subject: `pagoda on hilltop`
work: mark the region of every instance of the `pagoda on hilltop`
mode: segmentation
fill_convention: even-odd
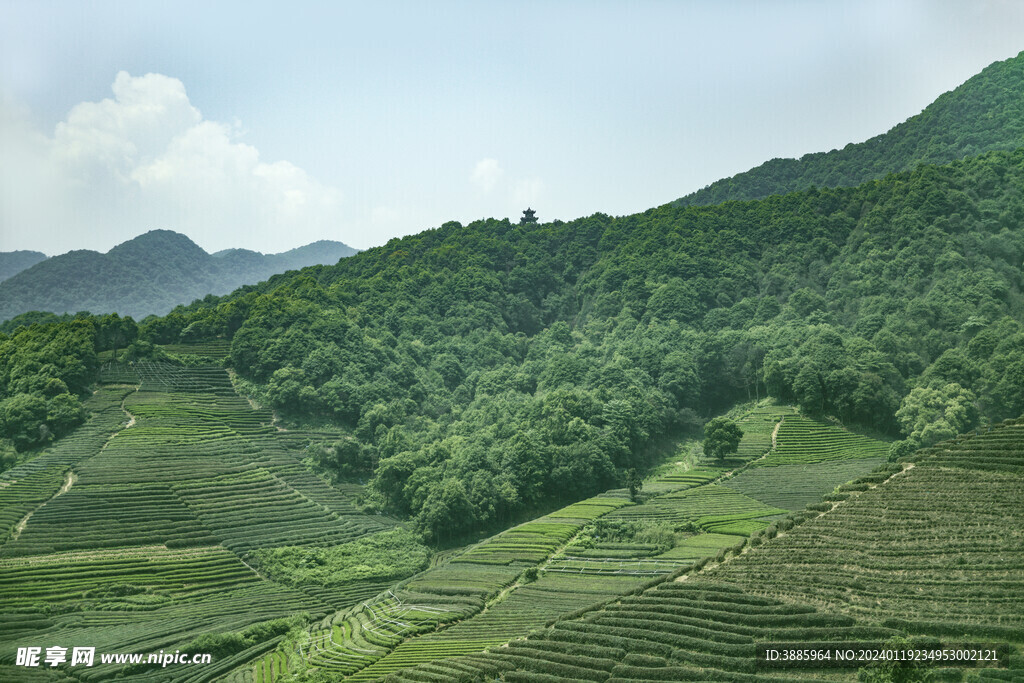
[[[523,211],[523,215],[520,219],[519,224],[522,225],[536,223],[538,220],[535,215],[535,211],[531,208],[527,208],[527,209]]]

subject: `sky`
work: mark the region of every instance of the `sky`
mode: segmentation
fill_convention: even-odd
[[[838,148],[884,132],[992,63],[1024,51],[1024,2],[985,0],[900,2],[716,1],[322,2],[87,2],[0,0],[0,251],[31,249],[52,255],[82,248],[104,251],[153,228],[181,231],[209,252],[238,246],[271,254],[325,238],[365,249],[454,220],[466,223],[484,217],[513,218],[532,205],[542,222],[605,213],[621,216],[657,206],[770,159]]]

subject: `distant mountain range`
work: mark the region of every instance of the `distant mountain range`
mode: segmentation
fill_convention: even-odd
[[[24,251],[0,253],[0,321],[31,311],[46,311],[60,314],[87,311],[97,314],[114,312],[140,319],[151,314],[163,315],[179,304],[186,304],[210,294],[226,294],[244,285],[259,283],[274,274],[318,264],[332,264],[359,251],[340,242],[322,240],[279,254],[266,254],[244,249],[230,249],[209,254],[184,235],[169,230],[153,230],[115,247],[105,254],[88,250],[78,250],[50,258],[41,253]]]
[[[12,252],[0,252],[0,282],[7,279],[24,270],[38,263],[47,259],[46,255],[40,252],[20,250]]]
[[[850,143],[840,150],[807,154],[799,159],[772,159],[748,171],[715,182],[676,201],[681,206],[712,205],[729,200],[749,200],[816,187],[850,187],[896,172],[913,169],[919,164],[941,164],[993,150],[1011,150],[1024,145],[1024,93],[1019,86],[1024,80],[1024,51],[1015,57],[992,64],[957,88],[940,96],[919,114],[897,125],[887,132],[860,143]]]

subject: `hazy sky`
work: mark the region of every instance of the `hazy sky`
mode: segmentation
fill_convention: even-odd
[[[797,2],[366,2],[362,3],[160,2],[73,2],[0,0],[0,251],[32,249],[54,254],[83,247],[102,251],[151,228],[181,231],[209,251],[236,246],[274,253],[318,239],[335,239],[363,249],[449,221],[513,216],[531,204],[542,220],[574,218],[600,211],[618,216],[659,205],[774,157],[825,151],[884,132],[988,65],[1024,50],[1024,3],[966,0],[959,2]]]

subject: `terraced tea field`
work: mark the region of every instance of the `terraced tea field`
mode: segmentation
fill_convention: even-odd
[[[809,464],[778,465],[770,467],[753,467],[723,481],[722,485],[769,505],[793,511],[801,510],[808,504],[818,502],[822,496],[831,492],[836,485],[856,479],[869,473],[884,461],[878,457],[839,460]]]
[[[678,471],[671,471],[658,477],[653,482],[645,482],[643,490],[648,494],[659,494],[682,490],[702,485],[716,479],[729,471],[729,468],[707,465],[695,469],[691,468]]]
[[[752,461],[737,474],[723,478],[722,484],[740,493],[775,507],[795,511],[818,501],[837,485],[866,475],[884,462],[888,451],[888,443],[851,433],[836,426],[795,414],[784,416],[776,434],[777,446],[762,458]]]
[[[736,421],[744,433],[737,452],[730,460],[736,459],[746,462],[759,458],[771,449],[773,445],[772,435],[780,421],[785,422],[798,415],[792,407],[784,406],[758,406]]]
[[[198,356],[218,360],[225,358],[230,354],[230,342],[227,340],[211,340],[202,342],[178,344],[171,344],[160,346],[164,351],[171,354],[180,355]]]
[[[731,559],[742,545],[776,519],[874,467],[883,445],[800,417],[787,408],[759,407],[740,421],[745,431],[739,475],[715,462],[692,470],[677,466],[644,486],[646,502],[634,505],[621,490],[581,501],[438,559],[429,569],[396,584],[370,580],[331,586],[284,587],[257,573],[252,551],[285,546],[333,547],[394,526],[395,520],[361,514],[354,504],[359,490],[329,487],[300,465],[301,447],[315,434],[278,432],[269,416],[233,393],[223,369],[139,365],[134,368],[140,387],[106,386],[89,402],[94,417],[74,435],[0,479],[8,539],[0,548],[0,601],[9,607],[0,623],[0,641],[11,644],[39,637],[126,651],[153,651],[181,646],[203,633],[240,632],[261,622],[302,612],[313,622],[298,640],[282,641],[282,633],[230,654],[194,679],[273,682],[311,667],[335,678],[433,680],[484,675],[516,680],[548,676],[605,679],[639,672],[670,679],[716,668],[742,678],[750,667],[723,657],[720,633],[737,632],[753,641],[782,633],[729,614],[705,615],[703,625],[665,626],[666,614],[654,608],[669,599],[744,605],[738,614],[779,614],[790,627],[844,629],[850,637],[865,632],[858,613],[829,621],[835,595],[795,599],[731,579],[694,597],[663,586],[625,600],[621,595],[689,567],[728,558],[723,569],[760,554],[762,549]],[[601,541],[581,546],[576,539],[602,521],[623,528],[676,530],[676,542]],[[564,616],[590,607],[610,616],[576,622]],[[90,670],[83,680],[100,680],[118,670],[110,665]],[[666,644],[686,642],[687,654],[664,655]],[[160,671],[131,671],[134,678],[160,680]],[[800,526],[764,545],[769,548],[799,534]],[[0,680],[14,670],[9,659],[0,658]],[[896,628],[871,622],[874,634],[891,634]],[[863,497],[865,484],[849,487],[845,496]],[[715,638],[697,639],[700,628],[716,632]],[[542,628],[545,635],[516,640]],[[692,609],[675,601],[670,610]],[[666,663],[648,667],[660,655]]]
[[[567,610],[578,609],[581,597],[590,603],[615,595],[624,584],[606,581],[604,590],[596,590],[594,581],[582,582],[569,589],[563,579],[545,577],[535,583],[519,584],[525,569],[538,566],[592,520],[631,503],[621,498],[599,496],[576,503],[533,521],[517,526],[452,555],[448,560],[398,584],[387,593],[317,624],[296,650],[277,650],[251,665],[248,680],[274,681],[282,675],[281,662],[291,671],[314,667],[334,676],[352,676],[354,680],[369,680],[420,661],[475,651],[523,634]],[[457,621],[461,623],[439,633],[412,638],[418,634],[434,632],[439,625]],[[635,578],[626,580],[629,585],[635,584]]]
[[[695,469],[672,467],[643,487],[647,503],[633,505],[622,491],[611,492],[570,505],[534,521],[525,523],[447,557],[445,561],[395,587],[388,600],[377,599],[320,623],[297,649],[279,649],[253,664],[248,674],[236,673],[238,680],[273,682],[285,674],[312,666],[330,675],[365,681],[401,673],[406,669],[496,646],[524,635],[581,608],[614,599],[646,582],[702,561],[724,556],[742,546],[750,534],[758,532],[789,510],[741,493],[734,487],[713,483],[730,474],[728,466],[711,463]],[[781,432],[779,421],[800,418],[790,407],[758,407],[742,418],[744,458],[738,460],[747,472],[766,471],[786,473],[785,466],[757,468],[773,445],[772,433]],[[674,529],[696,529],[701,532],[684,534],[669,550],[650,543],[602,542],[579,547],[573,539],[581,533],[591,533],[598,520],[620,525],[662,524]],[[827,463],[831,469],[809,484],[791,484],[816,491],[827,480],[827,492],[877,461],[860,457],[852,470]],[[449,612],[423,614],[411,622],[397,605],[434,602],[449,606]],[[525,570],[539,570],[535,581],[525,578]],[[377,626],[368,627],[365,616],[374,613]],[[437,631],[445,622],[458,622]],[[802,432],[791,429],[789,439]]]
[[[547,574],[535,582],[519,587],[506,598],[478,614],[442,631],[407,640],[379,661],[351,676],[349,680],[374,680],[416,665],[443,658],[481,651],[490,646],[498,645],[543,627],[550,621],[562,615],[605,601],[633,589],[641,583],[639,577],[600,577]]]
[[[704,562],[635,596],[622,597],[575,619],[559,621],[537,634],[476,654],[426,663],[392,674],[390,681],[509,680],[673,681],[858,680],[857,669],[800,669],[780,674],[757,667],[755,653],[758,642],[828,642],[851,644],[886,641],[896,635],[942,638],[943,642],[1006,643],[1017,653],[1004,660],[1009,668],[933,668],[934,680],[1023,680],[1024,676],[1024,501],[1024,422],[922,451],[902,470],[899,465],[846,486],[832,504],[820,504],[777,525],[777,533],[759,537],[761,543],[739,554],[732,553],[705,567]]]
[[[909,631],[922,633],[955,631],[1024,640],[1024,525],[1024,426],[1008,426],[919,453],[914,466],[877,487],[858,492],[859,486],[848,487],[852,500],[772,541],[772,553],[753,553],[714,572],[719,579],[733,581],[749,592],[788,599],[798,596],[803,601],[852,614],[906,623]],[[826,572],[838,562],[843,572]],[[777,577],[790,577],[784,585]]]
[[[691,523],[701,529],[712,533],[746,535],[768,525],[762,518],[787,513],[783,509],[772,507],[722,485],[710,484],[658,497],[642,505],[622,509],[608,515],[608,519],[629,520],[648,520],[663,521],[679,528]]]
[[[798,415],[792,415],[785,418],[779,428],[777,436],[778,446],[757,464],[761,466],[769,466],[793,464],[809,464],[856,459],[884,459],[888,453],[887,443],[852,433],[838,427]]]
[[[142,387],[105,386],[84,404],[92,415],[85,425],[44,452],[0,476],[0,517],[6,528],[0,554],[0,680],[18,680],[26,669],[13,667],[15,648],[29,646],[96,647],[98,652],[153,652],[182,648],[199,635],[242,631],[263,622],[300,613],[316,620],[376,595],[388,585],[370,580],[335,588],[314,585],[290,589],[264,577],[245,561],[248,551],[279,546],[329,546],[393,528],[394,520],[360,513],[350,493],[337,492],[305,469],[269,423],[269,416],[233,393],[225,371],[208,365],[192,368],[137,363]],[[263,642],[219,656],[213,666],[204,667],[200,678],[209,681],[274,646],[276,640],[263,638]],[[123,665],[97,666],[74,673],[84,681],[112,677]],[[132,670],[132,678],[160,680],[168,675],[157,666],[155,671]]]

